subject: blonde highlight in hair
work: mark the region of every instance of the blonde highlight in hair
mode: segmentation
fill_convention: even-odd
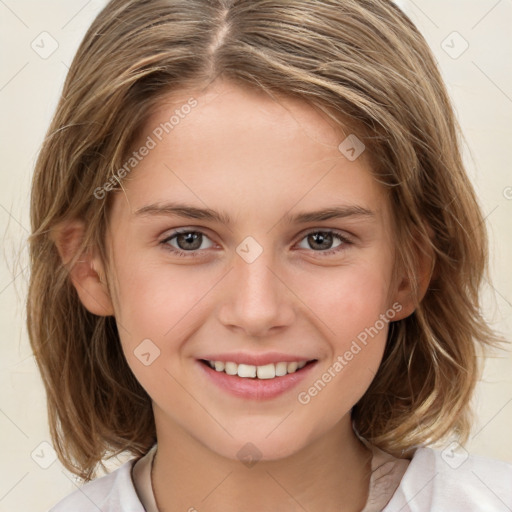
[[[85,36],[71,65],[57,109],[38,158],[32,183],[30,254],[31,273],[27,309],[28,333],[47,393],[50,431],[58,456],[66,468],[89,481],[104,458],[126,451],[140,457],[157,440],[150,398],[132,373],[124,357],[115,318],[94,316],[84,308],[69,278],[69,271],[84,251],[97,247],[106,266],[108,261],[106,240],[110,199],[98,200],[93,193],[115,174],[152,109],[171,91],[206,85],[220,77],[270,93],[298,98],[318,108],[348,133],[356,133],[368,149],[376,179],[388,190],[395,225],[398,268],[405,268],[412,284],[416,283],[418,250],[435,254],[429,288],[411,316],[392,323],[382,364],[369,389],[351,412],[356,430],[381,449],[400,456],[422,443],[432,443],[453,432],[466,440],[469,430],[469,402],[478,377],[477,350],[499,341],[480,313],[479,290],[487,271],[487,237],[483,218],[460,156],[460,131],[444,85],[428,45],[410,20],[389,0],[295,0],[288,2],[269,0],[112,0],[99,14]],[[63,266],[51,234],[65,219],[82,219],[88,228],[72,260]]]

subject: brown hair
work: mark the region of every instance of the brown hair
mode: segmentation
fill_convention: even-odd
[[[94,194],[118,169],[152,108],[170,91],[212,82],[219,75],[259,90],[296,97],[314,106],[361,139],[372,158],[375,176],[389,191],[395,224],[398,259],[415,283],[415,268],[419,247],[436,254],[429,288],[412,316],[392,323],[382,364],[369,389],[351,412],[357,431],[376,446],[400,456],[420,444],[434,442],[455,431],[463,442],[469,433],[469,402],[478,376],[477,349],[498,341],[479,310],[479,286],[487,271],[487,241],[484,223],[476,198],[461,161],[460,132],[445,88],[428,45],[410,20],[389,0],[152,0],[112,0],[96,18],[80,46],[69,71],[58,107],[39,155],[32,183],[30,254],[31,273],[27,309],[28,335],[47,390],[49,421],[54,446],[64,467],[89,481],[104,458],[126,451],[140,457],[157,440],[150,398],[132,374],[122,352],[114,316],[98,317],[85,310],[67,274],[84,250],[96,245],[107,266],[105,240],[110,198],[98,200]],[[87,228],[82,245],[71,262],[64,267],[50,233],[61,221],[74,218],[85,220]]]

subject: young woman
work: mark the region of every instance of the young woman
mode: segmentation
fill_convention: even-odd
[[[507,463],[470,456],[462,448],[470,427],[468,405],[478,376],[477,351],[498,341],[479,311],[479,286],[487,266],[487,240],[482,216],[461,160],[453,111],[429,47],[409,19],[391,2],[383,0],[113,1],[98,15],[77,52],[35,170],[32,195],[31,276],[28,306],[29,335],[46,386],[52,439],[62,464],[88,482],[106,457],[127,451],[135,456],[112,474],[93,480],[55,506],[54,511],[312,511],[497,511],[512,507],[512,467]]]

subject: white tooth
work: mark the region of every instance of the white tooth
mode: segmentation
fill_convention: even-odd
[[[296,371],[298,366],[297,362],[289,362],[287,366],[287,372],[289,373],[293,373]]]
[[[260,379],[270,379],[275,377],[276,376],[275,365],[271,363],[266,365],[260,366],[257,367],[257,377]]]
[[[224,362],[220,361],[214,361],[214,366],[215,370],[220,372],[225,370],[224,369],[225,365]]]
[[[302,368],[306,365],[307,361],[303,361],[299,363],[298,364],[297,369],[301,369]]]
[[[207,361],[209,365],[211,368],[215,368],[215,364],[214,361],[209,360]]]
[[[226,362],[225,365],[224,371],[229,375],[236,375],[238,371],[238,366],[236,363],[232,362]]]
[[[280,362],[275,365],[275,375],[278,376],[283,376],[287,374],[287,363],[285,362]]]
[[[256,377],[256,366],[252,365],[240,364],[238,366],[238,372],[237,372],[239,377]]]

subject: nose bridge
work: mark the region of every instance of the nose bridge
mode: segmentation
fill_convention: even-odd
[[[279,272],[276,268],[273,250],[256,244],[254,240],[244,240],[238,247],[233,258],[233,270],[230,274],[230,280],[227,284],[227,291],[221,309],[221,322],[227,326],[237,326],[251,335],[262,335],[272,328],[288,325],[293,319],[293,308],[290,301],[291,295],[284,284],[278,276]]]

